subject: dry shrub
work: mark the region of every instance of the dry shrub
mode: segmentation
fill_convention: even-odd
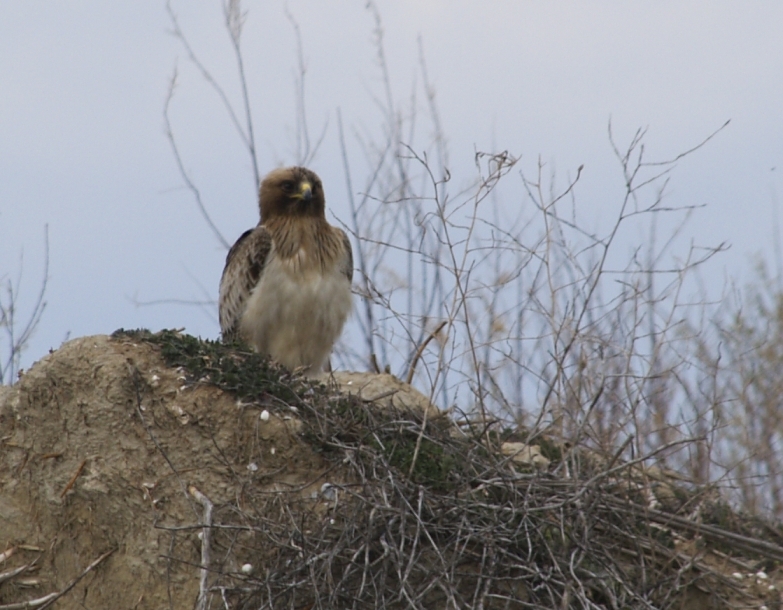
[[[319,494],[308,498],[281,483],[278,491],[245,483],[236,489],[236,500],[210,507],[201,524],[171,528],[174,537],[203,527],[202,545],[207,547],[200,608],[219,608],[677,608],[703,602],[707,608],[758,602],[778,593],[763,590],[763,595],[731,575],[732,571],[754,571],[783,560],[783,547],[763,539],[783,539],[778,529],[737,515],[709,489],[679,484],[656,469],[643,469],[641,460],[623,463],[617,454],[603,455],[541,437],[534,442],[550,463],[534,467],[503,453],[504,441],[532,442],[530,431],[485,427],[478,421],[458,427],[445,415],[432,416],[339,394],[328,387],[283,377],[278,385],[266,372],[263,390],[258,384],[256,356],[172,333],[142,337],[161,346],[169,365],[183,367],[192,382],[211,383],[236,393],[246,406],[259,399],[289,414],[292,408],[302,423],[301,437],[311,449],[331,462]],[[254,568],[242,572],[238,556]]]

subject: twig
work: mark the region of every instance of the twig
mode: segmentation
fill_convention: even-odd
[[[13,578],[22,573],[26,571],[34,565],[35,565],[36,561],[33,562],[6,572],[0,574],[0,584]]]
[[[210,84],[220,98],[230,118],[242,140],[245,145],[254,150],[249,134],[245,133],[244,129],[225,92],[197,56],[190,45],[188,40],[184,33],[180,27],[177,17],[170,5],[170,0],[167,0],[166,8],[173,25],[172,33],[184,46],[189,58],[201,73],[202,77]],[[229,32],[232,38],[228,18],[226,20],[229,27]]]
[[[342,119],[341,111],[338,107],[337,113],[339,141],[351,217],[353,226],[351,232],[355,237],[359,238],[359,213],[355,199]],[[375,322],[372,302],[367,297],[362,300],[364,307],[364,315],[360,322],[363,327],[363,331],[368,357],[374,365],[375,372],[380,372],[376,359],[374,345]],[[359,241],[356,252],[358,267],[364,286],[365,294],[370,295],[369,280],[369,274],[364,245]],[[376,174],[380,171],[379,167]]]
[[[15,283],[9,280],[5,286],[8,298],[5,303],[0,296],[0,329],[4,329],[8,351],[7,356],[3,356],[2,341],[0,341],[0,384],[13,382],[18,371],[22,353],[26,347],[29,340],[39,324],[47,304],[44,300],[48,284],[49,252],[48,225],[44,225],[44,270],[42,282],[35,302],[24,326],[21,330],[17,328],[17,303],[21,284],[22,270],[22,264],[20,263],[19,275]]]
[[[257,194],[260,188],[260,177],[257,159],[251,108],[247,87],[247,82],[243,57],[240,44],[242,31],[246,14],[241,11],[241,0],[227,0],[224,4],[224,12],[226,27],[229,33],[235,53],[242,92],[242,97],[245,114],[245,142],[251,161]]]
[[[186,170],[175,139],[169,115],[169,108],[176,86],[177,70],[175,69],[170,81],[168,90],[164,105],[164,118],[166,129],[166,136],[170,143],[180,175],[188,188],[192,193],[198,208],[201,215],[208,225],[217,239],[226,250],[230,249],[230,245],[215,224],[205,206],[201,198],[201,193],[190,177]]]
[[[201,559],[200,576],[199,595],[197,605],[198,610],[206,610],[207,606],[207,596],[209,591],[208,580],[210,565],[210,538],[211,532],[213,503],[202,493],[194,485],[188,487],[189,493],[203,505],[203,524],[201,544]]]
[[[417,350],[412,360],[406,380],[406,384],[411,384],[415,372],[415,368],[422,354],[431,340],[437,336],[446,325],[447,321],[444,320],[435,328],[421,344]]]
[[[37,601],[44,601],[43,605],[40,606],[41,610],[49,607],[56,601],[67,593],[85,576],[99,565],[118,549],[114,548],[104,553],[95,560],[78,576],[73,580],[60,592],[51,594]],[[0,607],[0,610],[8,610],[8,607]],[[36,606],[20,606],[20,608],[33,607],[38,607]]]
[[[296,159],[298,165],[308,165],[315,157],[326,135],[329,120],[326,120],[320,135],[314,145],[311,145],[308,120],[306,112],[306,102],[305,87],[307,68],[304,55],[302,36],[299,25],[295,18],[286,5],[284,9],[285,14],[292,26],[296,37],[297,61],[297,73],[295,79],[297,106],[296,131],[297,148]]]
[[[420,428],[410,466],[407,477],[412,478],[414,470],[420,451],[422,440],[424,436],[428,421],[428,417],[430,410],[429,404],[426,404],[423,410],[424,411],[422,423]]]
[[[87,460],[86,457],[81,463],[74,474],[64,488],[59,497],[63,499],[67,492],[71,489],[82,472],[86,464]]]
[[[56,600],[59,595],[55,592],[40,598],[32,600],[5,605],[0,606],[0,610],[23,610],[42,607],[48,602]]]
[[[10,547],[5,551],[1,553],[0,554],[0,563],[2,563],[8,559],[15,553],[16,549],[16,547]]]
[[[621,504],[615,500],[611,502],[618,504],[616,509],[627,513],[646,518],[669,527],[676,526],[694,533],[701,534],[712,539],[730,543],[739,548],[756,552],[764,556],[777,561],[783,561],[783,547],[775,544],[734,533],[724,529],[706,524],[694,522],[682,517],[653,509],[642,507],[632,504]]]

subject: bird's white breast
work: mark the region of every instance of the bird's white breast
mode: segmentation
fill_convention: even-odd
[[[350,282],[337,265],[325,271],[306,265],[300,256],[282,261],[273,251],[256,286],[251,293],[240,323],[240,334],[260,352],[269,355],[291,370],[304,366],[306,374],[318,374],[326,364],[334,342],[338,339],[351,308]]]

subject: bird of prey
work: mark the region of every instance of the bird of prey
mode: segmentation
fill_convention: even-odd
[[[259,194],[260,222],[256,227],[243,233],[229,251],[220,284],[219,317],[223,341],[240,340],[292,370],[301,370],[306,376],[316,376],[324,370],[334,343],[339,336],[351,308],[351,288],[353,261],[350,242],[344,231],[329,224],[325,217],[325,199],[321,181],[315,173],[303,167],[273,169],[262,181]]]

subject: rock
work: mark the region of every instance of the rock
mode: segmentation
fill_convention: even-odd
[[[440,417],[444,413],[433,405],[426,396],[414,388],[388,373],[344,372],[340,371],[331,374],[340,389],[343,393],[355,395],[366,401],[382,405],[389,404],[400,410],[415,410],[421,413],[427,412],[428,418]]]
[[[531,466],[536,468],[545,469],[549,466],[550,460],[542,455],[540,447],[536,445],[529,445],[519,442],[506,442],[501,445],[501,450],[504,455],[510,456],[512,461],[517,464],[527,466]]]

